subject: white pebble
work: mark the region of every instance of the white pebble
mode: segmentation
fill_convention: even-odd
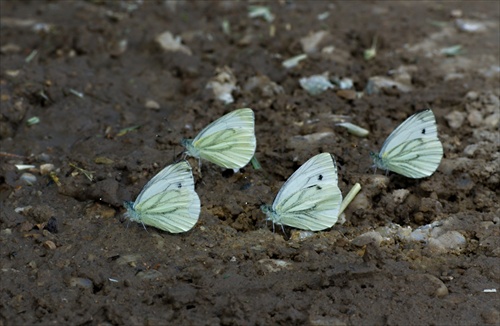
[[[178,52],[176,51],[182,52],[188,55],[192,54],[190,49],[186,46],[182,44],[180,35],[174,38],[174,36],[169,31],[165,31],[164,33],[158,35],[155,40],[159,44],[162,49],[168,52]]]
[[[438,237],[438,240],[442,243],[444,247],[450,250],[459,250],[464,248],[467,243],[466,239],[462,234],[457,231],[449,231],[445,233]]]
[[[302,48],[305,53],[312,53],[317,52],[320,44],[329,34],[329,32],[322,30],[321,31],[309,33],[306,37],[301,38],[300,41]]]
[[[445,118],[447,121],[449,126],[453,129],[457,129],[461,127],[465,119],[465,114],[462,112],[456,111],[452,111],[452,112],[446,115]]]
[[[262,259],[258,261],[258,262],[262,264],[266,267],[269,272],[277,272],[281,270],[286,268],[286,269],[290,268],[292,264],[283,260],[273,259]]]
[[[487,28],[485,24],[481,22],[477,21],[461,19],[457,19],[455,22],[457,27],[460,31],[472,33],[483,32],[487,30]]]
[[[478,144],[473,144],[466,146],[463,152],[464,152],[465,155],[469,157],[473,157],[475,153],[478,148]]]
[[[407,198],[410,193],[410,191],[406,189],[396,189],[398,190],[394,190],[392,194],[393,198],[393,201],[397,204],[401,204]]]
[[[429,235],[429,230],[427,229],[422,229],[418,228],[412,232],[411,233],[410,237],[411,241],[420,242],[427,242]]]
[[[91,288],[93,287],[93,283],[90,279],[77,277],[71,277],[69,281],[69,285],[72,287]]]
[[[19,179],[27,185],[31,185],[30,186],[36,183],[37,179],[36,176],[30,173],[23,173]]]
[[[402,83],[383,76],[372,76],[368,81],[366,87],[366,91],[368,95],[381,93],[379,92],[385,88],[390,89],[395,88],[404,93],[410,92],[413,89],[411,85],[407,85]]]
[[[436,253],[445,253],[451,251],[455,251],[460,250],[464,248],[467,242],[463,235],[456,231],[449,231],[436,238],[429,239],[428,245],[430,250]]]
[[[53,171],[54,171],[55,168],[53,164],[47,163],[45,164],[41,164],[40,167],[40,174],[42,175],[46,175]]]
[[[481,113],[477,110],[472,110],[469,114],[467,118],[467,119],[469,123],[472,127],[476,127],[481,125],[483,121],[483,117]]]
[[[328,79],[325,75],[314,75],[309,77],[304,77],[299,80],[301,87],[306,90],[309,94],[313,95],[317,95],[329,89],[333,89],[334,86]]]
[[[145,102],[145,107],[148,109],[158,110],[160,109],[160,105],[155,101],[150,99]]]

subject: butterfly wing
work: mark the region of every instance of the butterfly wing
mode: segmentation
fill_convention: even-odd
[[[282,187],[275,200],[272,207],[279,219],[280,220],[275,222],[302,229],[314,231],[322,230],[333,226],[337,220],[342,197],[338,184],[337,168],[333,157],[328,153],[323,153],[315,156],[310,159],[299,168],[285,183]]]
[[[406,142],[416,139],[438,139],[437,132],[437,126],[434,114],[430,109],[427,109],[419,112],[409,117],[390,134],[384,143],[380,152],[381,153],[389,152],[400,144]]]
[[[443,156],[443,147],[438,138],[434,139],[418,138],[398,145],[389,152],[383,154],[382,158],[384,162],[385,167],[389,170],[410,178],[421,178],[430,176],[435,172],[439,165]]]
[[[192,143],[201,158],[209,161],[225,168],[237,169],[246,165],[254,155],[256,147],[256,141],[254,127],[254,112],[250,109],[246,108],[233,111],[227,114],[210,124],[204,129],[193,139]]]
[[[166,190],[183,188],[194,191],[194,179],[192,173],[191,166],[185,161],[181,161],[181,162],[167,166],[152,178],[143,188],[143,189],[138,196],[135,202],[137,204]]]
[[[174,188],[156,194],[135,205],[135,210],[140,222],[159,229],[173,233],[185,232],[191,229],[195,225],[198,220],[200,212],[200,201],[196,191],[185,188]]]
[[[406,120],[391,133],[385,142],[379,154],[379,158],[381,162],[379,166],[405,176],[412,178],[420,178],[430,176],[438,167],[443,155],[443,147],[438,137],[435,116],[431,110],[427,109],[411,116]]]

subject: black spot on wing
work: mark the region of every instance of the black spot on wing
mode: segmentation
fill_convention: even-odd
[[[318,177],[319,182],[320,181],[323,180],[323,175],[320,174]]]
[[[316,185],[316,189],[319,190],[323,189],[318,185]]]
[[[427,133],[426,132],[426,130],[424,127],[421,132],[423,134]]]
[[[182,188],[182,184],[180,182],[177,184],[177,188],[180,188],[178,189]]]

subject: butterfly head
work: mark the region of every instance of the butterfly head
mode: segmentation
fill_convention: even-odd
[[[124,201],[123,205],[127,210],[124,215],[127,218],[129,218],[133,220],[136,219],[138,219],[137,213],[134,208],[134,202],[130,201]]]
[[[372,159],[374,163],[374,167],[376,167],[387,170],[383,157],[378,153],[372,152],[370,152],[370,156]]]
[[[181,145],[185,147],[187,151],[185,152],[189,155],[196,158],[199,158],[200,156],[199,150],[193,145],[193,140],[191,139],[187,139],[183,138],[182,140],[181,138]]]
[[[262,212],[265,214],[266,214],[266,220],[270,220],[274,223],[278,222],[279,218],[278,214],[277,213],[273,208],[271,205],[261,205],[260,207]]]
[[[275,231],[275,223],[280,224],[284,233],[283,224],[279,222],[280,218],[277,212],[269,205],[261,205],[261,209],[266,215],[266,223],[267,225],[267,221],[271,221],[273,225],[273,234]]]

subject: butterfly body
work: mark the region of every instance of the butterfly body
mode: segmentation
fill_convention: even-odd
[[[275,224],[285,225],[301,229],[313,231],[323,230],[332,227],[337,220],[342,199],[342,195],[337,185],[338,181],[337,171],[335,162],[332,156],[328,153],[322,153],[311,158],[296,171],[292,175],[284,184],[275,199],[272,205],[265,205],[261,206],[261,210],[266,214],[267,218]]]
[[[411,116],[392,132],[386,140],[383,145],[380,153],[370,153],[375,165],[382,169],[395,172],[404,176],[412,178],[420,178],[427,177],[433,174],[437,169],[443,156],[443,147],[437,135],[437,127],[434,115],[430,109],[426,109]]]
[[[206,160],[225,168],[234,169],[238,169],[247,165],[254,155],[256,147],[256,141],[254,127],[254,114],[251,109],[246,108],[233,111],[227,114],[210,124],[205,128],[193,139],[185,139],[181,140],[181,144],[186,148],[186,153],[193,157]]]
[[[194,180],[191,172],[191,168],[186,161],[167,166],[148,182],[138,196],[135,202],[125,201],[124,205],[127,210],[125,216],[132,221],[155,227],[159,229],[173,233],[185,232],[192,228],[196,223],[198,219],[200,211],[200,200],[194,189]]]

